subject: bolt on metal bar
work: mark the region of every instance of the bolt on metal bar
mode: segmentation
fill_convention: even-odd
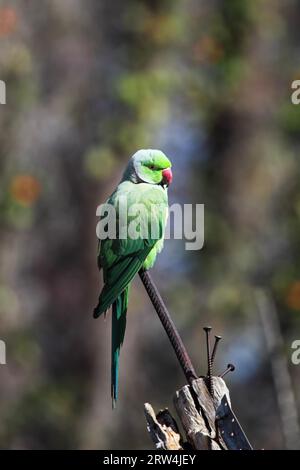
[[[176,327],[167,309],[161,296],[148,271],[144,269],[140,269],[139,275],[147,293],[165,330],[174,350],[182,369],[189,384],[198,377],[193,366],[191,361]]]

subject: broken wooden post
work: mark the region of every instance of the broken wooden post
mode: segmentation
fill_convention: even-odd
[[[188,385],[183,386],[180,390],[176,391],[173,399],[177,414],[185,434],[184,438],[179,434],[177,422],[171,415],[168,410],[163,410],[171,417],[171,421],[176,424],[172,426],[172,440],[170,441],[170,433],[167,432],[168,426],[164,420],[158,418],[163,414],[160,411],[156,417],[152,408],[149,404],[145,404],[145,411],[148,428],[151,437],[156,447],[157,448],[170,450],[173,442],[178,443],[177,450],[188,447],[199,450],[220,450],[221,448],[218,442],[218,438],[215,425],[216,417],[216,409],[225,393],[230,403],[228,390],[223,379],[216,377],[212,377],[214,388],[214,399],[210,395],[204,378],[200,378],[193,381],[192,386]],[[153,420],[149,419],[150,413]]]
[[[219,377],[212,377],[212,383],[214,391],[213,398],[209,392],[209,386],[207,378],[199,378],[193,381],[191,385],[186,385],[176,392],[174,398],[174,403],[177,414],[185,434],[184,437],[180,435],[176,421],[167,409],[159,412],[156,416],[153,409],[150,404],[145,404],[145,412],[147,423],[147,427],[153,442],[157,449],[174,450],[190,449],[199,450],[245,450],[251,449],[250,445],[231,409],[231,403],[228,389],[223,379]]]

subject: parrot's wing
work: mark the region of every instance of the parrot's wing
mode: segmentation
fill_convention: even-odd
[[[139,238],[105,239],[101,243],[99,256],[100,260],[99,264],[103,267],[104,279],[105,284],[99,298],[99,302],[93,314],[97,317],[107,310],[110,306],[123,291],[140,269],[148,255],[158,241],[163,236],[165,225],[167,198],[165,192],[162,188],[157,189],[149,185],[145,185],[139,184],[136,191],[131,191],[127,194],[128,200],[128,209],[134,204],[143,204],[148,214],[149,222],[157,235],[155,238]],[[117,210],[117,196],[112,202]],[[164,210],[160,210],[163,206]],[[128,217],[129,222],[131,217]]]
[[[106,279],[107,280],[101,293],[99,298],[99,302],[94,312],[94,316],[97,317],[106,311],[127,286],[142,266],[144,261],[154,245],[153,245],[136,254],[135,256],[129,256],[122,259],[111,268]]]

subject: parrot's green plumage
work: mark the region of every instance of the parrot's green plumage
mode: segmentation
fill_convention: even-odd
[[[130,212],[134,205],[139,204],[143,207],[147,216],[149,232],[147,236],[134,237],[130,235],[125,238],[118,237],[118,223],[116,237],[113,239],[107,238],[99,242],[98,261],[99,269],[103,270],[104,287],[99,297],[99,301],[94,311],[94,317],[98,317],[112,306],[112,353],[111,376],[111,390],[113,405],[114,406],[118,397],[118,376],[120,347],[123,343],[126,325],[126,316],[128,301],[129,285],[133,278],[142,267],[148,269],[152,267],[158,253],[163,249],[163,240],[168,211],[168,204],[167,187],[172,180],[171,163],[164,153],[158,150],[147,149],[136,152],[130,160],[120,183],[107,202],[115,208],[118,222],[121,215],[120,201],[126,199],[127,207],[128,225],[136,217]]]

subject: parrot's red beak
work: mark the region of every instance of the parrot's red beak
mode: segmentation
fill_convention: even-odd
[[[171,184],[173,177],[172,173],[171,168],[167,168],[162,171],[162,184],[165,185],[169,186]]]

